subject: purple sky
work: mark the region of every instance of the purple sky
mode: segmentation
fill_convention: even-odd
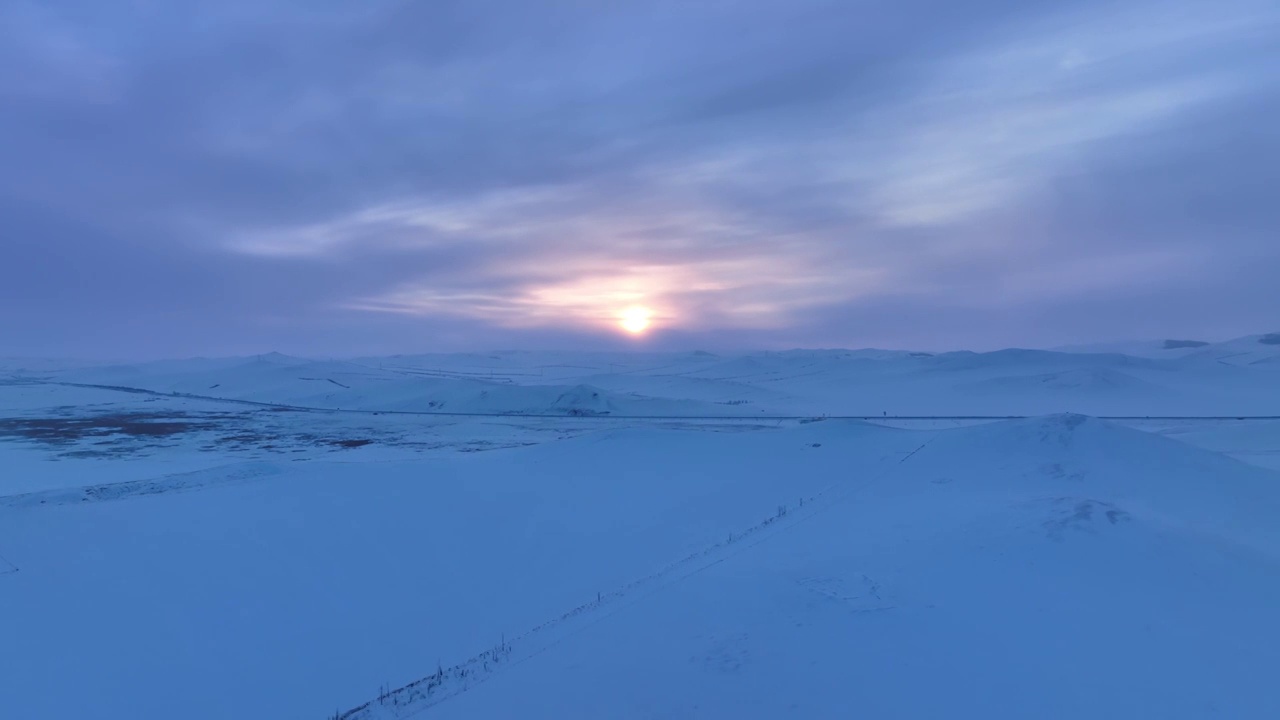
[[[361,354],[504,348],[727,348],[817,346],[979,349],[1163,337],[1218,339],[1280,328],[1280,5],[1271,0],[1026,2],[1022,0],[763,1],[629,0],[154,0],[0,0],[0,354],[131,358],[252,353]],[[616,315],[636,304],[653,309],[655,329],[640,342],[621,336]]]

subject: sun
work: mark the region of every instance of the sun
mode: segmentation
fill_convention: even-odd
[[[625,309],[619,313],[619,323],[623,330],[633,335],[640,335],[649,329],[652,323],[653,313],[650,309],[642,306],[634,306]]]

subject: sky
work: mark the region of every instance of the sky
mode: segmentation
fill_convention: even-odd
[[[1219,339],[1280,328],[1280,5],[1271,0],[974,0],[430,0],[0,0],[0,356],[139,358],[286,352],[321,356],[501,349],[880,347],[930,350],[1026,347],[1166,337]],[[640,311],[651,324],[637,335],[619,326]]]

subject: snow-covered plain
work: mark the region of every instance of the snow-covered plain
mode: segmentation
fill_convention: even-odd
[[[1263,335],[1217,344],[1175,343],[1064,351],[929,354],[885,351],[801,351],[741,354],[507,353],[317,360],[277,356],[105,366],[25,360],[0,361],[0,713],[10,718],[250,718],[751,717],[1280,718],[1280,698],[1271,687],[1280,659],[1280,337]]]

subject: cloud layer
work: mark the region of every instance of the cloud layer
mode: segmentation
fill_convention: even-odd
[[[613,344],[618,314],[636,304],[655,311],[654,346],[857,345],[996,347],[1168,335],[1217,337],[1272,328],[1280,301],[1280,212],[1268,189],[1280,186],[1280,8],[1252,0],[1107,3],[795,2],[498,2],[113,2],[0,4],[0,219],[6,231],[0,246],[0,354],[154,355],[285,350],[300,352],[382,351]]]

